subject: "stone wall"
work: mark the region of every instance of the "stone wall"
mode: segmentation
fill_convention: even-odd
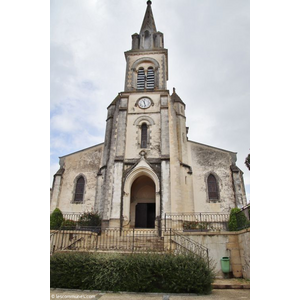
[[[235,232],[193,232],[185,232],[184,235],[193,240],[208,248],[209,250],[209,255],[213,262],[214,263],[216,276],[218,278],[224,278],[225,276],[221,269],[221,261],[222,257],[229,257],[230,259],[231,271],[230,276],[237,278],[241,278],[250,279],[250,229],[246,229],[241,231]]]
[[[250,279],[250,229],[244,231],[238,235],[239,244],[240,248],[240,253],[242,268],[243,278]]]
[[[103,147],[103,143],[60,158],[60,166],[64,171],[61,176],[56,176],[51,199],[51,212],[57,207],[63,212],[79,212],[90,211],[94,209],[97,184],[97,173],[101,164],[101,159]],[[85,180],[85,185],[83,202],[77,203],[74,202],[74,197],[76,184],[76,180],[79,176],[83,176]]]
[[[192,178],[193,182],[194,203],[195,211],[208,212],[220,212],[229,213],[232,208],[236,207],[235,191],[231,168],[230,167],[235,164],[236,158],[236,153],[220,149],[194,142],[189,141],[190,160],[190,164],[192,168],[193,174]],[[210,174],[213,174],[217,180],[218,186],[219,199],[214,201],[208,199],[208,194],[207,179]]]

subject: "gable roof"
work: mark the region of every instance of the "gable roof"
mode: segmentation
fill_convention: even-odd
[[[205,144],[189,140],[188,141],[188,142],[196,144],[200,146],[202,146],[210,148],[221,151],[227,152],[233,154],[237,154],[237,152],[235,152],[228,150],[220,148],[219,148]]]
[[[85,151],[93,148],[96,147],[100,146],[104,144],[104,142],[101,143],[93,146],[91,146],[86,148],[70,153],[63,156],[58,157],[61,159],[61,158],[65,158],[65,157],[69,156]]]

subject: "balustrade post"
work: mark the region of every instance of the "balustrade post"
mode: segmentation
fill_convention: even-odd
[[[210,250],[206,249],[207,261],[208,267],[209,269],[209,251]]]
[[[171,233],[172,229],[170,227],[170,245],[169,246],[170,250],[170,254],[171,254],[172,248],[172,244]]]
[[[99,231],[95,237],[96,239],[96,244],[95,251],[97,251],[98,245]]]
[[[134,236],[135,228],[133,228],[133,234],[132,247],[132,252],[134,252]]]
[[[63,244],[64,234],[64,230],[62,230],[60,228],[60,234],[61,232],[62,231],[61,241],[61,245],[60,250],[64,249],[63,248]]]

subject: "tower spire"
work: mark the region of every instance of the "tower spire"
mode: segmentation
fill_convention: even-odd
[[[155,23],[153,15],[151,6],[152,2],[149,0],[147,2],[147,7],[142,25],[140,32],[140,35],[147,31],[151,34],[157,32]]]

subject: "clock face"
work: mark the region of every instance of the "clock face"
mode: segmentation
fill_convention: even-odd
[[[148,98],[141,98],[138,102],[138,106],[141,108],[145,109],[149,107],[150,107],[151,103],[151,100]]]

